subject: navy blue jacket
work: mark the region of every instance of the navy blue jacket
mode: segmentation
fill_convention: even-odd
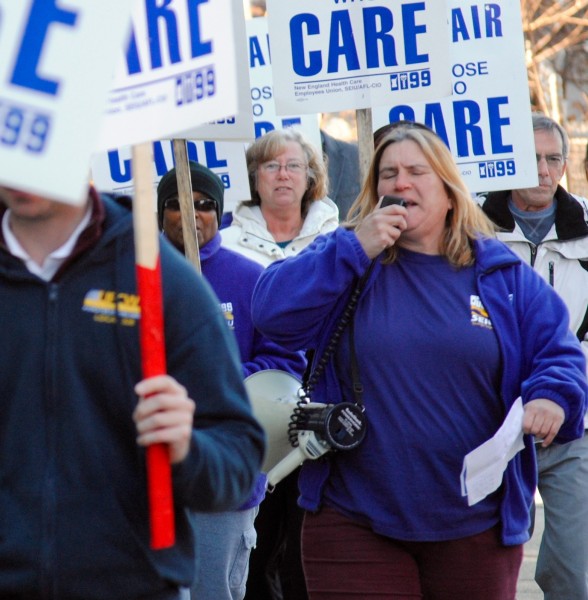
[[[138,322],[140,310],[136,287],[132,222],[129,211],[106,198],[102,204],[93,192],[93,217],[68,261],[48,284],[30,273],[21,261],[0,247],[1,344],[0,349],[0,598],[116,599],[167,598],[177,587],[190,585],[195,569],[194,542],[186,510],[230,510],[240,505],[249,494],[261,463],[264,447],[263,432],[251,413],[243,383],[237,347],[208,285],[166,241],[161,243],[167,371],[185,386],[197,406],[190,455],[172,468],[177,541],[172,549],[150,550],[145,453],[137,444],[132,414],[137,401],[133,388],[141,378]]]

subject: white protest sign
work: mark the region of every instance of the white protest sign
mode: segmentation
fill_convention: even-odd
[[[55,0],[0,0],[0,54],[3,58],[0,64],[0,183],[72,204],[82,203],[87,196],[89,162],[99,133],[100,119],[120,49],[128,30],[133,0],[70,0],[66,3]]]
[[[243,143],[237,142],[187,141],[188,158],[206,166],[220,177],[225,188],[224,205],[224,212],[232,211],[239,201],[251,198],[245,160],[245,147]],[[96,153],[91,160],[93,182],[98,190],[119,195],[134,195],[134,186],[131,163],[131,146],[127,146],[114,150]],[[154,211],[156,209],[156,190],[158,182],[165,173],[174,166],[172,140],[153,142],[154,169],[153,192]]]
[[[372,118],[374,130],[388,123],[403,119],[422,122],[434,129],[447,143],[471,192],[480,192],[537,186],[537,175],[522,27],[520,4],[509,0],[497,0],[491,3],[460,0],[450,0],[449,16],[452,29],[452,71],[454,95],[448,98],[410,104],[403,102],[373,109]]]
[[[133,13],[133,26],[125,54],[121,51],[121,61],[108,98],[98,149],[107,150],[125,145],[172,137],[196,125],[231,116],[237,113],[235,51],[233,43],[231,0],[168,0],[158,5],[154,2],[138,2]]]
[[[236,54],[236,79],[235,83],[237,90],[237,114],[202,125],[184,132],[178,137],[194,140],[204,140],[249,141],[254,139],[253,118],[249,96],[250,87],[248,54],[246,50],[247,46],[247,40],[243,0],[231,0],[232,4],[233,26],[233,37]]]
[[[317,114],[294,114],[280,116],[276,114],[272,76],[272,57],[270,51],[270,42],[267,17],[249,19],[246,24],[247,30],[251,88],[250,95],[254,121],[255,137],[257,138],[272,130],[293,127],[303,132],[306,137],[320,149],[321,143],[318,116]]]
[[[449,53],[450,40],[446,0],[421,0],[403,3],[386,0],[372,0],[368,2],[347,2],[343,0],[268,0],[269,29],[272,45],[277,114],[329,112],[393,104],[397,98],[407,102],[445,96],[451,94],[451,79]]]

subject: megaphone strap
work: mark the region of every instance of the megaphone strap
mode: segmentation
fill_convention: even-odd
[[[315,361],[315,365],[310,374],[306,383],[301,386],[297,406],[292,413],[288,430],[288,435],[290,442],[295,448],[298,444],[298,434],[303,416],[304,406],[311,402],[311,395],[315,386],[337,348],[342,335],[349,324],[351,363],[351,370],[355,403],[363,413],[364,408],[363,401],[363,388],[359,375],[359,367],[355,350],[355,341],[353,319],[359,299],[373,270],[376,260],[374,258],[365,272],[357,282],[348,302],[339,319],[321,357]]]
[[[316,366],[312,371],[304,388],[304,396],[309,402],[313,390],[315,386],[335,351],[342,335],[346,328],[352,321],[361,294],[373,270],[376,260],[375,258],[370,264],[368,268],[358,281],[343,312],[321,357],[315,362]],[[352,360],[357,364],[354,347],[354,335],[351,343]],[[353,332],[353,326],[349,329]]]

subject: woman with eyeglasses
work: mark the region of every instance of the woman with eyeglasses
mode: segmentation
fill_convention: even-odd
[[[264,334],[291,349],[316,348],[311,401],[335,406],[344,401],[361,411],[366,424],[362,442],[357,418],[358,444],[304,462],[299,479],[300,505],[306,510],[302,534],[302,556],[310,600],[418,599],[437,600],[513,600],[530,522],[529,512],[537,482],[535,444],[564,443],[582,436],[587,394],[584,356],[577,338],[569,331],[569,318],[564,303],[546,282],[494,236],[492,225],[472,199],[446,144],[430,129],[406,124],[390,128],[377,146],[362,190],[352,209],[353,219],[291,259],[265,269],[257,283],[252,302],[254,323]],[[461,485],[464,456],[494,436],[518,398],[522,400],[516,432],[522,434],[524,448],[494,474],[496,483],[475,496]],[[340,315],[349,315],[349,298],[358,298],[352,318],[344,326]],[[391,195],[403,198],[405,205],[386,202]],[[334,347],[333,332],[341,334]]]
[[[327,196],[328,178],[320,149],[315,148],[301,133],[293,129],[271,131],[259,138],[247,148],[246,156],[251,192],[251,200],[241,202],[233,213],[233,219],[230,227],[220,230],[224,245],[266,266],[273,262],[296,254],[314,240],[316,236],[334,230],[338,225],[338,208]]]
[[[248,147],[246,156],[252,200],[241,202],[234,212],[231,226],[220,231],[224,246],[258,262],[265,267],[273,262],[296,255],[319,235],[333,231],[339,225],[338,208],[327,196],[328,177],[321,150],[308,141],[301,133],[293,129],[273,130],[259,138]],[[282,481],[263,501],[256,521],[257,545],[251,555],[246,600],[303,600],[307,598],[300,554],[300,532],[303,512],[297,505],[297,470]]]

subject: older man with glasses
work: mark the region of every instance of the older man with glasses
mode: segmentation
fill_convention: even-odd
[[[483,210],[497,226],[497,236],[546,279],[566,302],[570,315],[570,327],[582,344],[584,351],[588,356],[588,218],[581,203],[559,184],[566,170],[569,143],[567,133],[559,124],[544,115],[537,113],[532,116],[539,183],[536,187],[490,193],[483,205]],[[548,600],[588,600],[588,437],[585,433],[583,438],[561,445],[542,446],[540,439],[536,441],[539,470],[538,486],[544,504],[545,528],[539,551],[535,578]]]

